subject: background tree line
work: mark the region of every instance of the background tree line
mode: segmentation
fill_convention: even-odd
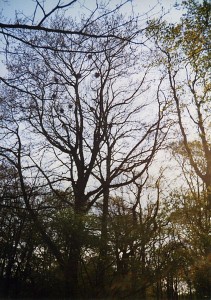
[[[210,297],[210,207],[211,173],[209,50],[210,41],[209,20],[210,6],[209,2],[184,1],[180,8],[186,12],[176,24],[167,23],[162,15],[143,23],[142,17],[135,15],[124,17],[121,11],[130,1],[122,2],[112,9],[107,5],[99,5],[88,15],[83,15],[79,22],[69,16],[68,9],[72,9],[77,1],[66,3],[60,2],[48,12],[40,1],[36,1],[33,16],[17,17],[16,22],[0,22],[6,74],[1,76],[0,121],[0,174],[1,178],[0,189],[1,232],[0,237],[0,293],[3,297],[66,298],[74,299],[101,298],[177,299],[180,294],[192,297]],[[160,155],[168,155],[179,169],[179,185],[172,183],[175,174],[166,170],[169,166],[168,162],[158,171]],[[36,14],[39,8],[44,16]]]

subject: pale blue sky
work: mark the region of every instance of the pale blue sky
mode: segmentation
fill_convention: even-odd
[[[158,0],[132,0],[134,8],[134,12],[141,15],[149,11],[154,7],[156,8],[150,12],[155,14],[159,12],[162,6],[166,13],[170,8],[172,12],[168,15],[167,19],[172,22],[177,21],[180,15],[177,10],[173,7],[176,1],[177,0],[160,0],[160,5],[155,6]],[[32,15],[35,8],[35,1],[31,0],[0,0],[0,9],[2,12],[3,16],[10,19],[14,19],[15,16],[15,12],[21,12],[28,16]],[[82,11],[81,5],[87,6],[87,11],[93,9],[95,6],[96,0],[78,0],[76,4],[70,8],[70,15],[78,15],[83,12],[85,12],[85,10]],[[49,11],[54,5],[58,3],[58,0],[45,0],[46,11]],[[110,6],[114,7],[122,1],[120,0],[110,0]],[[131,5],[127,4],[124,8],[123,12],[126,13],[130,11]],[[63,0],[62,3],[68,3],[70,0]],[[181,3],[182,0],[179,0],[176,2]],[[41,4],[44,1],[40,1]]]

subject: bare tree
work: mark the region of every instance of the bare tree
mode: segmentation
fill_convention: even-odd
[[[12,51],[11,46],[16,42],[40,49],[46,49],[54,51],[55,49],[55,45],[50,45],[44,38],[42,41],[35,38],[31,38],[31,34],[33,35],[41,32],[44,34],[50,34],[61,37],[64,39],[69,38],[69,39],[82,36],[86,38],[102,39],[114,38],[118,40],[128,40],[128,34],[119,34],[119,29],[132,22],[136,23],[137,19],[133,14],[132,5],[129,0],[121,1],[113,7],[111,1],[103,4],[97,0],[92,10],[90,10],[86,3],[82,4],[78,0],[66,1],[57,0],[57,4],[48,8],[47,4],[43,1],[37,0],[34,3],[34,9],[29,16],[24,15],[23,12],[15,12],[15,20],[8,20],[4,17],[2,11],[0,26],[0,33],[6,53]],[[102,26],[99,32],[93,32],[92,27],[95,22],[100,22],[100,20],[106,17],[111,18],[115,16],[115,14],[121,12],[122,7],[131,8],[131,17],[126,20],[123,18],[116,26],[111,28],[108,27],[104,28]],[[74,16],[73,10],[82,10],[86,13],[80,16],[81,22],[76,24]],[[81,52],[90,52],[91,50],[86,47],[86,39],[83,39],[83,49],[74,50]],[[68,51],[64,48],[61,42],[56,49],[62,52]],[[68,23],[61,20],[67,15],[70,21]],[[92,50],[94,52],[97,50],[93,49]],[[138,28],[136,33],[139,32]]]
[[[152,99],[149,104],[143,97],[149,88],[148,74],[151,68],[144,69],[139,63],[140,55],[145,56],[144,51],[140,52],[136,46],[129,43],[138,30],[132,21],[124,24],[124,29],[121,25],[122,15],[111,16],[106,14],[95,22],[91,22],[89,26],[94,34],[99,35],[102,27],[109,31],[111,27],[121,36],[127,35],[127,39],[117,39],[111,36],[96,39],[95,36],[77,35],[73,36],[53,35],[49,32],[30,33],[30,38],[35,39],[38,44],[46,43],[51,47],[33,47],[29,44],[14,45],[13,53],[8,52],[7,66],[9,73],[8,78],[2,78],[4,87],[2,108],[5,109],[2,121],[1,155],[5,157],[17,168],[26,207],[43,239],[56,258],[65,275],[69,295],[78,296],[78,279],[81,248],[83,243],[78,233],[83,229],[83,217],[97,200],[103,197],[104,206],[102,226],[102,238],[101,253],[107,241],[107,219],[109,194],[111,190],[129,184],[145,172],[162,143],[166,133],[163,122],[165,105],[157,94],[157,99]],[[59,187],[67,188],[72,194],[73,201],[68,201],[69,206],[74,210],[74,219],[81,218],[70,237],[71,249],[66,262],[62,253],[42,224],[38,211],[34,212],[31,201],[35,185],[46,186],[59,197],[58,192]],[[146,122],[143,117],[149,110],[152,103],[156,113]],[[69,19],[62,18],[60,24],[70,24]],[[67,200],[60,196],[61,203]],[[86,43],[86,51],[83,50]],[[66,51],[57,50],[61,48]],[[106,251],[101,257],[106,255]]]

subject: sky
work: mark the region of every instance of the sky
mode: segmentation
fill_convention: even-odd
[[[166,12],[170,10],[170,14],[166,17],[168,21],[173,22],[179,20],[180,13],[174,7],[176,0],[133,0],[130,1],[133,5],[134,12],[143,15],[147,12],[150,14],[156,14],[160,12],[161,8]],[[23,14],[28,16],[32,15],[35,8],[35,0],[0,0],[0,11],[2,12],[2,16],[12,20],[15,16],[15,12],[23,13]],[[70,11],[72,15],[76,14],[80,14],[82,11],[82,6],[86,7],[87,12],[95,7],[96,0],[78,0],[76,4],[72,7]],[[45,3],[46,11],[48,11],[58,3],[58,0],[46,0]],[[109,6],[114,7],[119,4],[122,0],[110,0]],[[131,4],[127,4],[129,5],[124,6],[123,13],[127,13],[131,9]],[[71,1],[65,0],[61,0],[61,3],[67,3]],[[177,3],[181,3],[183,0],[177,0]],[[42,4],[43,0],[38,1]],[[85,11],[83,8],[83,12]],[[38,12],[41,13],[41,11]]]
[[[122,11],[123,15],[130,16],[134,11],[135,15],[139,14],[141,17],[141,21],[139,25],[145,27],[145,22],[148,17],[158,17],[161,12],[165,12],[167,21],[172,22],[178,21],[181,15],[181,11],[178,11],[174,6],[176,0],[130,0],[127,4],[122,7]],[[60,5],[66,4],[72,1],[70,0],[0,0],[0,22],[5,23],[12,22],[10,23],[15,23],[15,17],[17,12],[20,17],[26,16],[32,18],[36,5],[36,1],[42,4],[44,3],[46,13],[50,12],[60,1]],[[90,14],[96,7],[96,2],[100,3],[101,0],[77,0],[76,3],[69,8],[68,12],[72,17],[76,17],[79,21],[82,13],[90,15]],[[109,3],[109,7],[114,8],[121,3],[127,0],[103,0],[105,3]],[[38,9],[36,14],[37,20],[41,20],[43,16],[42,10]],[[1,52],[0,54],[0,66],[2,73],[6,72],[5,66],[1,64]],[[182,0],[177,0],[178,4],[182,2]],[[166,13],[169,11],[171,13]],[[30,26],[32,24],[29,22]],[[0,44],[1,46],[1,39]]]
[[[157,0],[132,0],[133,8],[135,14],[145,15],[145,13],[149,12],[149,16],[158,16],[158,13],[161,12],[162,6],[164,12],[171,11],[166,16],[167,21],[174,22],[178,21],[181,15],[181,11],[179,12],[174,6],[176,0],[159,0],[159,5]],[[1,19],[5,17],[12,22],[14,20],[16,12],[22,13],[26,16],[32,16],[35,8],[35,0],[0,0],[0,10],[2,14]],[[70,12],[72,16],[79,16],[82,11],[82,6],[84,7],[83,12],[85,11],[90,12],[95,6],[96,0],[78,0],[76,5],[70,8]],[[58,0],[46,0],[45,3],[46,8],[46,12],[49,12],[58,2]],[[123,13],[127,14],[130,11],[131,5],[128,4],[127,6],[124,6]],[[121,2],[119,0],[111,0],[110,4],[114,7]],[[70,0],[61,0],[63,4],[70,2]],[[42,18],[41,10],[38,15],[38,17]],[[0,62],[1,73],[3,68]],[[182,1],[178,0],[177,3],[181,3]],[[41,4],[44,0],[40,0]]]

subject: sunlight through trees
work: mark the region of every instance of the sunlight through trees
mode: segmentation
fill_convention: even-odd
[[[94,8],[87,3],[59,1],[49,10],[44,2],[36,0],[32,16],[16,16],[16,20],[0,19],[0,27],[2,60],[5,70],[0,77],[0,257],[0,297],[41,299],[45,298],[88,299],[178,299],[200,299],[210,297],[211,275],[211,243],[210,236],[211,180],[210,33],[210,5],[208,1],[198,2],[194,0],[183,1],[175,6],[182,16],[178,21],[170,23],[166,20],[166,13],[160,8],[159,13],[153,14],[155,8],[141,15],[134,11],[135,3],[131,1],[118,1],[115,7],[108,3],[96,3]],[[79,3],[81,9],[79,18],[72,11]]]

